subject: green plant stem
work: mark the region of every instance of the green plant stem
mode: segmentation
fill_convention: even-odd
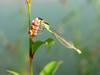
[[[33,72],[33,67],[32,62],[33,58],[32,47],[32,41],[30,37],[29,40],[29,63],[30,61],[29,65],[30,69],[29,67],[30,71],[29,69],[30,75],[34,75]],[[28,4],[28,14],[29,24],[29,28],[31,25],[31,4]]]
[[[32,65],[33,67],[32,62],[32,58],[30,58],[30,75],[33,75],[33,68]]]

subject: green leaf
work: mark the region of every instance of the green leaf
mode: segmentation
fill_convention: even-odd
[[[35,53],[39,47],[43,45],[44,44],[48,45],[49,46],[53,45],[55,42],[53,39],[49,38],[43,41],[37,41],[32,44],[32,49],[33,53]]]
[[[34,53],[35,53],[38,48],[43,44],[45,43],[42,41],[37,41],[33,44],[32,45],[32,49]]]
[[[49,38],[47,39],[43,42],[47,45],[54,45],[55,43],[55,41],[53,39]]]
[[[11,70],[8,70],[6,71],[13,75],[20,75],[20,74],[16,72]]]
[[[54,74],[58,68],[63,62],[64,61],[58,61],[60,62],[55,61],[51,61],[53,62],[48,63],[40,73],[39,75],[54,75]]]

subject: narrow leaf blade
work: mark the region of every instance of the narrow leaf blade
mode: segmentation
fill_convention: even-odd
[[[34,53],[36,52],[39,47],[43,44],[43,41],[37,41],[32,45],[32,49]]]
[[[20,75],[20,74],[16,72],[11,70],[7,70],[7,72],[13,75]]]
[[[54,74],[58,68],[63,62],[64,61],[58,61],[60,62],[55,61],[51,61],[53,62],[48,63],[40,73],[39,75],[54,75]]]

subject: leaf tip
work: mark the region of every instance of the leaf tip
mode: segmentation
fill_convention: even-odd
[[[7,72],[14,75],[18,75],[20,74],[16,72],[11,70],[6,70],[6,72]]]

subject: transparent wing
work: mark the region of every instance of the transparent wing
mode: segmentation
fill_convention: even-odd
[[[57,38],[60,43],[69,48],[73,49],[79,53],[80,55],[81,53],[81,51],[77,48],[76,48],[72,42],[67,40],[64,38],[58,33],[53,29],[51,28],[49,28],[49,31]]]

